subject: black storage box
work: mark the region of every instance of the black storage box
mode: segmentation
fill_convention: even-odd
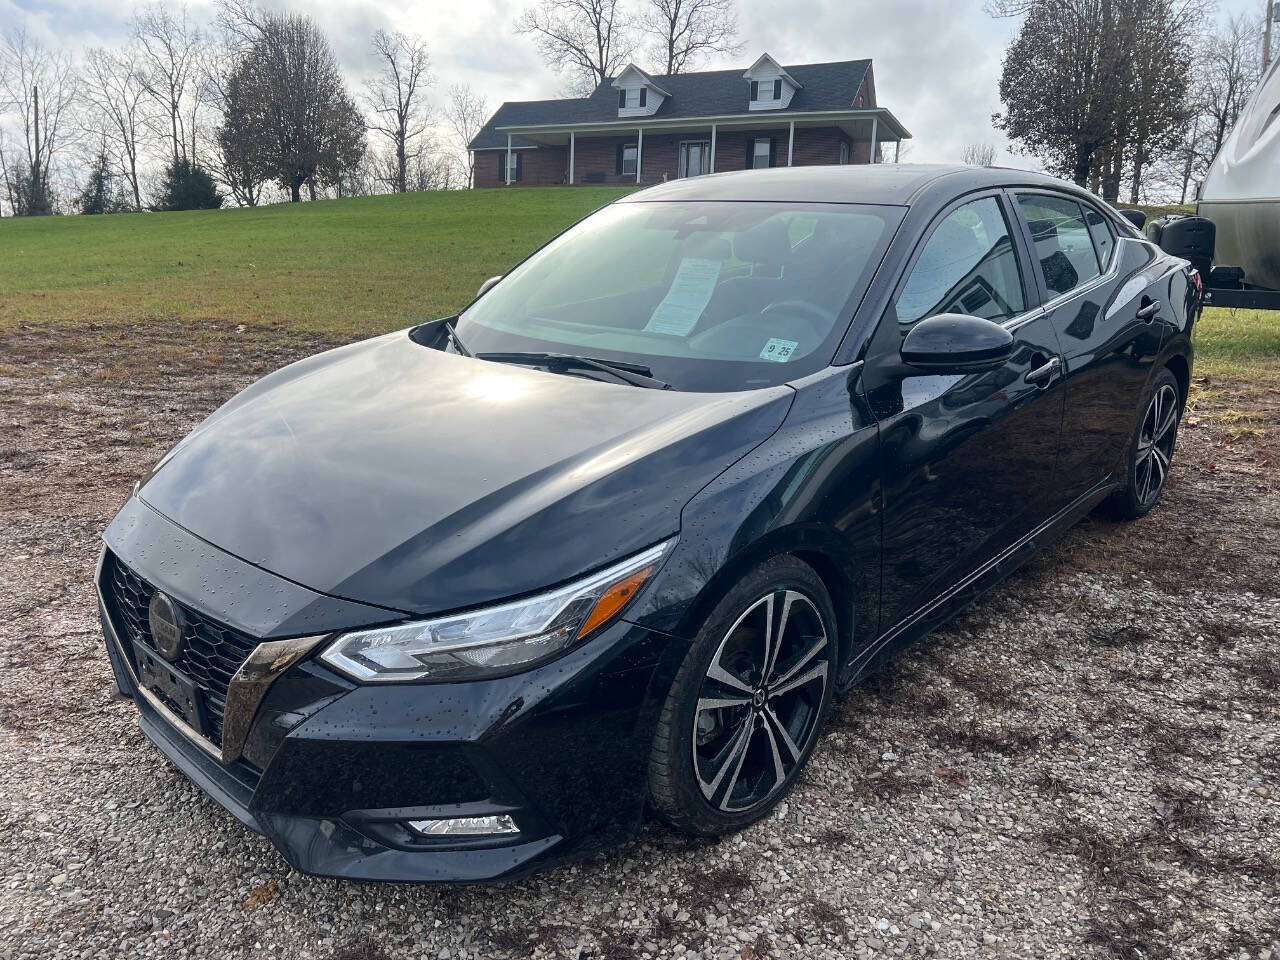
[[[1166,253],[1186,259],[1195,267],[1206,281],[1210,278],[1216,239],[1216,228],[1212,221],[1203,217],[1173,214],[1153,220],[1147,225],[1146,232],[1148,239],[1160,246]]]

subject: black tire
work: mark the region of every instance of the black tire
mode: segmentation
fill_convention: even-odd
[[[1168,368],[1163,368],[1155,377],[1142,406],[1125,461],[1126,485],[1104,500],[1102,511],[1116,520],[1135,520],[1145,515],[1159,502],[1172,464],[1183,402],[1176,377]]]
[[[675,678],[661,714],[649,764],[649,788],[652,807],[661,818],[678,829],[694,835],[713,836],[737,831],[764,817],[791,789],[816,744],[829,711],[836,677],[838,649],[836,620],[829,594],[814,569],[792,556],[779,556],[755,568],[726,593],[707,616]],[[769,650],[773,650],[772,670],[768,666]],[[769,636],[780,638],[770,648]]]

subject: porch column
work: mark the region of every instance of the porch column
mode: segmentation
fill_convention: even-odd
[[[895,140],[895,159],[894,161],[897,165],[900,161],[900,155],[901,139]]]
[[[636,183],[638,186],[641,182],[643,147],[643,128],[638,128]]]
[[[506,185],[510,186],[512,182],[512,136],[509,132],[507,143],[505,178]]]
[[[568,185],[574,185],[575,179],[575,135],[574,131],[570,131],[569,140],[569,158],[568,181]]]
[[[872,121],[871,146],[869,162],[876,163],[878,139],[878,116],[873,116]]]
[[[795,131],[795,120],[790,121],[788,151],[788,159],[787,164],[789,167],[793,165]]]
[[[711,152],[709,173],[715,174],[716,141],[717,135],[717,127],[714,123],[711,127],[710,151]]]

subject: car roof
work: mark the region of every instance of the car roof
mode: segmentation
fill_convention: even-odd
[[[936,192],[954,196],[978,189],[1000,186],[1045,186],[1076,191],[1075,187],[1051,176],[1027,170],[963,165],[884,164],[790,167],[731,172],[676,180],[632,194],[622,202],[697,200],[858,203],[909,206]]]

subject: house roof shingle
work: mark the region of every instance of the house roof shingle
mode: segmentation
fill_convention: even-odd
[[[566,125],[615,122],[618,118],[618,97],[610,78],[599,85],[589,98],[510,102],[503,103],[469,145],[471,149],[506,148],[508,136],[499,129],[514,126]],[[651,77],[651,81],[671,94],[650,119],[698,118],[749,113],[749,87],[740,68]],[[775,115],[850,109],[859,89],[871,67],[871,59],[792,66],[783,68],[802,86],[787,108],[768,112]],[[532,142],[518,136],[513,139],[513,147],[532,146]]]

